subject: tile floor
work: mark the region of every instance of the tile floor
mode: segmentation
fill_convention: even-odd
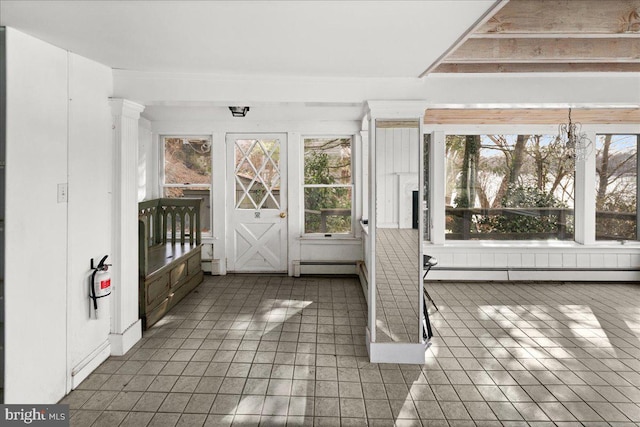
[[[431,316],[436,331],[425,365],[368,364],[364,340],[366,308],[358,280],[349,278],[227,276],[209,278],[158,324],[124,357],[111,357],[62,402],[71,404],[71,426],[230,426],[328,425],[413,426],[634,426],[640,424],[640,287],[636,285],[526,284],[430,284],[428,288],[441,309]]]
[[[415,334],[419,324],[418,299],[419,267],[418,263],[419,253],[418,230],[410,229],[393,229],[377,228],[376,233],[376,278],[377,300],[376,321],[377,327],[376,342],[418,342],[420,337]]]

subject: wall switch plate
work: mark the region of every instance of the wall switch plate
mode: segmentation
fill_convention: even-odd
[[[66,183],[61,183],[57,185],[57,199],[58,203],[67,203],[68,199],[68,184]]]

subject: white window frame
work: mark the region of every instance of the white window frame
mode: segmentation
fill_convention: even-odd
[[[636,239],[628,241],[623,239],[597,239],[597,233],[595,219],[594,220],[594,239],[596,243],[612,243],[617,242],[621,244],[628,242],[636,244],[640,242],[640,158],[637,157],[640,155],[640,132],[605,131],[607,132],[598,130],[594,133],[596,138],[593,141],[593,156],[595,157],[597,150],[596,144],[598,136],[605,135],[636,135],[636,219]],[[597,167],[597,159],[594,158],[594,174],[596,174],[595,168]],[[591,201],[595,207],[596,201],[595,193],[592,201]]]
[[[557,126],[549,125],[514,125],[510,126],[490,125],[479,125],[470,127],[466,126],[445,128],[444,133],[444,143],[446,148],[446,137],[449,135],[460,135],[464,136],[471,135],[553,135],[557,134],[558,130]],[[533,244],[541,242],[548,242],[544,239],[529,239],[498,240],[488,239],[466,240],[448,240],[444,232],[443,239],[449,244],[453,244],[481,242],[489,243],[500,242],[516,244]],[[582,215],[583,212],[578,213],[576,196],[577,198],[578,186],[583,184],[574,179],[574,222],[578,215]],[[574,230],[574,239],[566,240],[559,240],[559,242],[575,242],[577,230]],[[444,200],[440,201],[443,207],[443,211],[445,205]],[[442,183],[443,186],[447,186],[446,179]],[[446,170],[446,155],[444,159]],[[446,190],[443,188],[443,195]]]
[[[165,198],[165,188],[201,188],[206,187],[209,191],[209,215],[210,227],[208,232],[203,232],[202,237],[212,237],[213,235],[213,186],[213,149],[211,148],[209,152],[212,171],[208,183],[188,184],[166,184],[165,181],[166,177],[165,170],[165,140],[171,138],[182,138],[207,139],[212,146],[213,140],[212,135],[190,134],[161,134],[159,137],[159,142],[158,146],[159,150],[159,166],[160,178],[158,184],[160,197]]]
[[[301,235],[304,237],[318,237],[330,239],[353,238],[355,235],[355,217],[356,211],[355,207],[356,195],[354,159],[355,147],[355,135],[341,134],[334,135],[328,134],[321,134],[319,135],[301,135],[301,158],[300,179],[302,191],[300,195],[301,227]],[[307,233],[305,227],[305,188],[351,188],[351,222],[350,231],[345,233]],[[305,141],[308,139],[350,139],[350,159],[351,179],[349,184],[305,184]]]
[[[445,135],[510,134],[558,134],[558,125],[497,124],[475,125],[463,124],[425,125],[423,134],[432,134],[431,156],[432,178],[430,185],[432,208],[431,212],[432,216],[431,243],[453,247],[480,247],[499,244],[503,246],[516,247],[526,247],[553,246],[558,244],[541,240],[523,241],[525,240],[493,241],[489,240],[461,241],[445,240],[444,220],[445,216],[444,209],[437,209],[443,202],[445,181],[444,168],[446,160],[444,156]],[[595,147],[590,156],[576,168],[574,215],[576,223],[574,241],[564,241],[561,245],[588,246],[601,246],[626,244],[640,246],[640,242],[626,242],[595,240]],[[594,145],[597,134],[638,134],[638,124],[583,124],[582,129]]]

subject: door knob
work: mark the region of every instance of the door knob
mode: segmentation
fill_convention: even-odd
[[[279,218],[286,218],[287,215],[286,212],[281,212],[279,216],[281,217]]]

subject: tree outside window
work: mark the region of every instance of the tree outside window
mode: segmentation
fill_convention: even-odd
[[[211,155],[210,151],[211,145],[210,139],[203,137],[163,137],[164,176],[163,183],[163,197],[176,198],[186,197],[202,199],[201,210],[200,214],[203,233],[209,233],[211,228],[210,192],[211,184]]]
[[[573,239],[574,161],[554,135],[447,135],[446,140],[447,172],[446,193],[446,238],[451,240],[492,239],[496,240]]]
[[[603,134],[596,137],[596,240],[638,240],[637,229],[637,207],[638,175],[637,152],[640,136],[636,135],[621,135]]]
[[[344,234],[352,232],[352,200],[353,192],[351,152],[352,138],[340,137],[342,138],[304,138],[304,211],[305,233]]]

